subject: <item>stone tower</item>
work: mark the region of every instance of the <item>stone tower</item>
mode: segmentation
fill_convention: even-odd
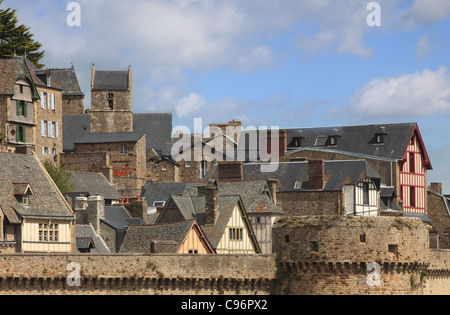
[[[131,68],[126,71],[96,71],[93,64],[91,79],[91,108],[90,112],[91,122],[91,133],[114,133],[133,132],[132,98]]]

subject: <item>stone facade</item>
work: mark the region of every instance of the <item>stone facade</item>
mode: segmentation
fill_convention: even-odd
[[[449,205],[447,201],[447,197],[442,195],[442,184],[436,184],[431,184],[428,190],[427,194],[428,212],[428,216],[432,219],[433,223],[433,227],[436,229],[439,236],[438,241],[436,247],[440,249],[450,249],[450,214],[448,208]]]
[[[84,104],[84,95],[63,95],[62,102],[62,107],[63,113],[64,115],[69,114],[83,114],[85,113]]]
[[[277,192],[277,199],[278,205],[280,205],[287,216],[325,215],[342,215],[344,212],[344,208],[343,191],[323,191],[315,192],[305,191],[303,192],[299,191],[297,192]]]

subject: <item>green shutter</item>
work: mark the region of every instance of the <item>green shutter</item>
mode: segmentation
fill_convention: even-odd
[[[28,102],[24,101],[23,104],[23,113],[26,118],[27,116],[27,112]]]
[[[26,131],[25,127],[21,127],[22,129],[22,137],[21,142],[26,143]]]
[[[19,142],[20,141],[19,134],[19,126],[16,126],[16,142]]]
[[[16,101],[16,112],[17,116],[20,116],[21,115],[20,106],[21,108],[20,104],[21,106],[21,101],[17,100]]]

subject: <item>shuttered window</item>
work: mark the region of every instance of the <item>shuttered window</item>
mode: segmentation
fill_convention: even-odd
[[[46,132],[47,128],[46,125],[46,121],[42,120],[41,121],[41,136],[46,137],[47,133]]]

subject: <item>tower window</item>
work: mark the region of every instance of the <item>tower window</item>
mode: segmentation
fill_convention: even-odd
[[[109,110],[113,110],[114,108],[114,102],[115,96],[113,92],[109,92],[106,97],[107,97],[108,102]]]

